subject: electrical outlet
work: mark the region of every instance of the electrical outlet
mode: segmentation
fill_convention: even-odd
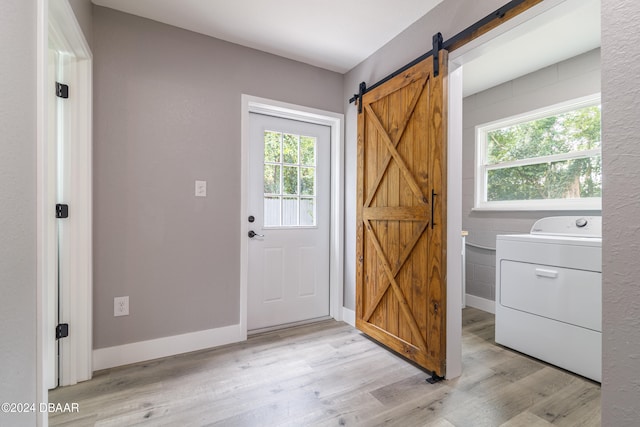
[[[124,316],[129,315],[129,298],[128,296],[124,296],[122,297],[115,297],[114,300],[114,317],[120,316]]]

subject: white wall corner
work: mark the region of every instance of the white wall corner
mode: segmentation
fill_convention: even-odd
[[[246,340],[247,336],[240,324],[184,334],[99,349],[93,350],[93,367],[94,371],[165,357],[172,356],[184,353],[216,347]]]

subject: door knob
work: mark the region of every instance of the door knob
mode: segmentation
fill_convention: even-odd
[[[264,235],[255,233],[253,230],[250,230],[248,233],[249,238],[260,237],[264,237]]]

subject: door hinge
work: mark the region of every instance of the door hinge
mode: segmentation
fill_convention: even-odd
[[[69,214],[69,208],[67,204],[56,204],[56,218],[68,218]]]
[[[68,85],[57,82],[56,83],[56,96],[62,98],[67,99],[69,96],[69,87]]]
[[[56,326],[56,339],[60,339],[63,338],[68,337],[69,333],[69,325],[65,323]]]

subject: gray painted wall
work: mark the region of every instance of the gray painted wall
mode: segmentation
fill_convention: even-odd
[[[68,0],[73,10],[77,20],[81,28],[91,49],[93,46],[93,19],[92,15],[93,5],[90,0]]]
[[[94,349],[231,325],[239,323],[241,165],[240,148],[241,93],[342,113],[343,79],[342,75],[109,9],[94,6],[94,176]],[[130,316],[113,318],[113,297],[130,296]],[[194,198],[195,179],[208,181],[207,198]]]
[[[602,426],[637,426],[640,421],[640,368],[640,252],[640,190],[640,91],[637,80],[640,75],[640,32],[637,27],[640,20],[640,2],[633,0],[602,0],[602,76],[603,110],[603,166],[606,188],[603,201],[603,353]]]
[[[495,248],[497,234],[529,233],[534,222],[542,217],[562,215],[600,215],[601,211],[534,211],[522,212],[472,211],[474,203],[475,127],[483,124],[570,100],[600,92],[600,49],[591,51],[465,98],[463,108],[463,229],[470,231],[466,241],[484,246]],[[495,252],[467,246],[466,283],[466,293],[495,301]]]
[[[4,81],[0,88],[0,201],[0,287],[1,291],[0,308],[0,402],[36,402],[36,181],[36,1],[3,0],[0,4],[0,72]],[[0,414],[0,425],[31,426],[36,424],[36,414]]]
[[[504,0],[488,0],[480,2],[471,0],[445,0],[425,16],[417,21],[379,50],[345,75],[345,81],[343,98],[345,115],[345,257],[344,307],[355,310],[355,243],[356,191],[357,108],[347,102],[358,89],[358,84],[363,81],[371,85],[412,60],[431,50],[433,33],[441,32],[445,40],[497,9],[505,4]]]

